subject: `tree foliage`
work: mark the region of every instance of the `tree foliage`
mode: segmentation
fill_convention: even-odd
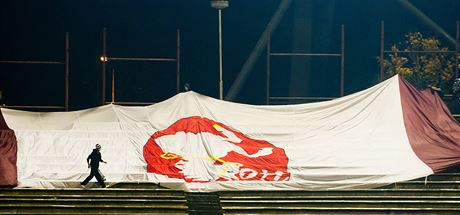
[[[389,55],[389,59],[384,59],[383,64],[386,72],[386,76],[390,77],[396,74],[399,74],[403,76],[410,82],[420,88],[425,88],[433,86],[442,86],[448,83],[455,75],[455,60],[452,54],[445,52],[450,50],[446,47],[441,47],[441,44],[439,40],[433,37],[425,37],[419,32],[406,34],[404,45],[394,45],[390,48],[392,52]]]

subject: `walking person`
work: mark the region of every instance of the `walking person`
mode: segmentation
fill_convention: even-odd
[[[88,168],[92,168],[90,174],[84,181],[80,183],[83,188],[93,177],[97,177],[96,178],[101,187],[104,188],[106,187],[105,182],[104,184],[105,179],[102,175],[99,170],[99,162],[106,163],[108,162],[102,160],[100,151],[102,147],[98,144],[96,144],[96,147],[92,152],[87,158]]]

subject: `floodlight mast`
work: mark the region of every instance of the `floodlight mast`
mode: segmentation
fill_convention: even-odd
[[[218,10],[218,14],[219,32],[219,96],[220,100],[223,100],[223,83],[222,54],[222,13],[221,11],[229,6],[229,1],[227,0],[211,0],[211,7],[212,7]]]

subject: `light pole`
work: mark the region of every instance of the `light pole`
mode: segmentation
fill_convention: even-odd
[[[211,7],[212,7],[218,10],[219,30],[219,94],[220,100],[223,100],[223,80],[222,61],[222,13],[222,9],[227,8],[229,4],[228,0],[211,0]]]

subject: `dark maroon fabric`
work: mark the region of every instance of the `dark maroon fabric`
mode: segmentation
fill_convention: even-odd
[[[412,148],[419,158],[431,168],[435,172],[439,172],[453,166],[460,165],[460,124],[455,120],[442,100],[436,93],[428,89],[424,90],[418,90],[401,77],[399,77],[399,81],[401,100],[406,131]]]
[[[4,119],[4,118],[2,113],[0,109],[0,187],[15,186],[17,185],[17,168],[16,164],[17,160],[17,142],[15,134],[13,130],[9,129]]]

